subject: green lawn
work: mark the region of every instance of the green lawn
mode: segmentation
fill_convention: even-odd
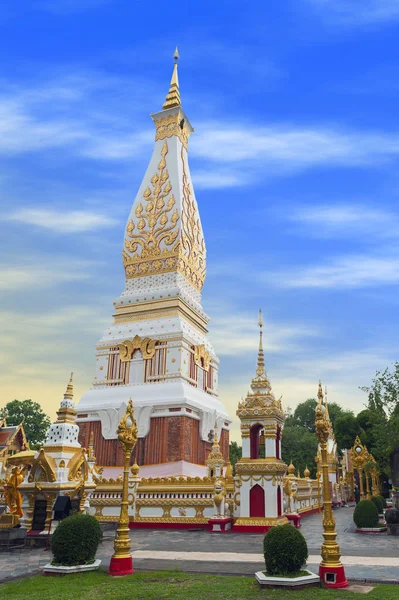
[[[104,570],[95,572],[61,577],[45,577],[40,575],[0,585],[1,598],[28,600],[153,600],[244,600],[261,599],[322,600],[326,599],[349,600],[367,598],[367,600],[397,600],[399,596],[399,586],[389,585],[378,585],[366,596],[348,591],[311,588],[304,590],[282,590],[260,589],[254,578],[248,577],[218,576],[182,573],[178,571],[160,572],[142,572],[129,576],[120,578],[108,576]]]

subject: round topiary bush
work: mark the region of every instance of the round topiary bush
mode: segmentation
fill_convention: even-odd
[[[383,509],[386,509],[387,508],[386,499],[382,496],[380,495],[376,497],[380,498],[383,506]]]
[[[93,516],[78,513],[61,521],[52,536],[51,541],[51,549],[54,556],[52,564],[71,566],[87,564],[94,562],[97,549],[102,537],[102,533],[101,528],[98,522]]]
[[[378,511],[376,506],[373,501],[366,500],[362,500],[357,504],[354,512],[353,519],[355,523],[358,528],[375,528],[378,524]]]
[[[308,550],[306,541],[303,535],[292,525],[288,524],[273,527],[266,534],[264,540],[264,555],[267,573],[271,575],[285,575],[300,570],[306,562],[308,555]]]
[[[379,515],[383,513],[383,504],[381,500],[380,496],[373,496],[372,495],[371,500],[375,505],[377,509]]]

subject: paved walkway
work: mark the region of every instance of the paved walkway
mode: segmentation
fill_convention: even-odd
[[[264,567],[262,551],[263,535],[231,533],[225,534],[212,534],[203,530],[163,530],[139,529],[131,531],[131,535],[134,566],[136,570],[162,570],[179,568],[184,571],[242,575],[251,575]],[[342,508],[335,511],[338,536],[347,577],[353,580],[399,582],[399,537],[389,536],[370,536],[355,534],[352,522],[353,508]],[[43,549],[27,549],[0,553],[0,581],[37,572],[50,560],[51,554]],[[310,568],[316,570],[320,561],[321,531],[321,523],[322,515],[317,514],[303,519],[301,530],[307,541],[310,556],[308,562]],[[114,531],[107,531],[96,556],[103,561],[103,566],[107,569],[113,550]]]

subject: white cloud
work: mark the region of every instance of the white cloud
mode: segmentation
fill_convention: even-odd
[[[305,206],[297,207],[289,214],[289,219],[306,227],[306,234],[315,237],[361,237],[362,241],[372,241],[376,238],[394,238],[399,236],[399,219],[398,215],[388,210],[370,207],[363,204],[326,204],[328,205]]]
[[[37,263],[31,260],[27,261],[22,265],[9,264],[6,266],[0,266],[1,292],[24,291],[28,293],[31,289],[50,287],[64,282],[73,281],[78,281],[90,278],[91,274],[89,268],[92,263],[72,259],[64,260],[59,258],[47,259],[43,262],[37,256]]]
[[[244,173],[229,172],[211,169],[207,170],[194,172],[193,177],[193,182],[196,189],[204,188],[203,189],[209,188],[214,189],[239,186],[248,183]]]
[[[222,356],[233,356],[249,352],[253,355],[255,366],[259,341],[259,328],[257,324],[257,313],[250,317],[246,314],[234,312],[231,308],[221,312],[219,306],[219,311],[212,311],[213,319],[209,334],[209,338],[215,347],[216,353]],[[297,345],[297,341],[306,337],[319,335],[317,330],[309,325],[285,324],[273,323],[265,320],[263,331],[263,347],[265,352],[281,352],[294,349]]]
[[[77,233],[95,230],[99,228],[113,225],[119,221],[108,216],[85,210],[66,211],[49,209],[44,208],[42,209],[20,209],[2,217],[2,220],[9,221],[13,221],[36,226],[56,232],[65,233]]]
[[[399,155],[399,136],[395,134],[364,132],[341,131],[323,127],[270,126],[256,127],[250,124],[244,126],[240,123],[222,127],[214,123],[204,123],[198,128],[199,132],[193,141],[190,149],[195,156],[220,164],[230,163],[236,165],[241,162],[244,168],[252,170],[261,168],[266,173],[274,174],[276,169],[291,170],[299,170],[322,165],[332,165],[353,166],[370,165]]]
[[[302,268],[296,268],[293,272],[268,273],[264,275],[268,282],[273,281],[279,286],[287,288],[308,288],[329,289],[334,288],[345,289],[381,285],[395,285],[399,283],[399,257],[381,257],[366,255],[354,255],[352,256],[344,256],[335,258],[323,264]]]
[[[352,25],[357,26],[378,24],[388,22],[393,22],[399,19],[399,4],[397,0],[307,0],[323,15],[326,20],[331,20],[334,24]]]
[[[113,78],[97,72],[83,72],[52,79],[23,88],[3,84],[0,96],[0,155],[15,156],[29,152],[54,149],[65,150],[70,154],[102,161],[129,160],[146,150],[151,151],[153,132],[150,122],[145,129],[131,130],[138,111],[142,122],[142,111],[147,110],[143,105],[154,92],[149,83]],[[197,167],[196,182],[197,186],[219,188],[250,183],[256,179],[319,166],[373,166],[399,156],[399,135],[393,132],[353,131],[321,124],[298,125],[232,121],[221,126],[219,121],[199,123],[190,145],[190,153],[200,161]]]

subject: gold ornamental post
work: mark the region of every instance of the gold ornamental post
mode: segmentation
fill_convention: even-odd
[[[123,488],[120,515],[114,545],[114,553],[111,559],[110,565],[108,573],[114,576],[120,576],[134,573],[130,550],[131,546],[129,535],[128,496],[128,490],[129,468],[132,452],[137,442],[138,428],[134,416],[132,399],[130,399],[127,408],[126,413],[122,418],[118,427],[118,439],[122,447],[124,455]]]
[[[365,465],[369,459],[369,454],[367,448],[361,442],[359,437],[357,436],[353,447],[350,452],[353,467],[357,469],[359,477],[359,483],[360,499],[362,500],[366,499],[366,495],[364,490],[363,477],[363,469]],[[368,488],[367,479],[367,471],[366,474],[366,485]]]
[[[320,577],[328,587],[337,588],[343,588],[348,586],[343,565],[340,560],[340,549],[336,540],[335,521],[333,513],[328,473],[327,448],[329,433],[331,425],[326,413],[326,407],[323,403],[323,394],[321,383],[319,383],[318,398],[318,403],[315,422],[316,432],[320,447],[323,490],[324,513],[323,518],[323,536],[324,540],[321,549],[322,562],[320,563],[319,572]]]

